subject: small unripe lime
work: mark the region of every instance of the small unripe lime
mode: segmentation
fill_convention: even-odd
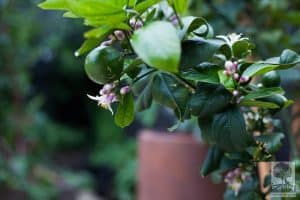
[[[280,85],[281,79],[279,73],[276,71],[271,71],[263,75],[262,80],[262,84],[266,87],[276,87]]]
[[[85,62],[85,70],[89,78],[93,81],[99,84],[103,84],[112,82],[119,79],[121,75],[123,68],[124,60],[122,56],[121,57],[121,53],[112,47],[105,47],[101,46],[91,51],[87,56]]]

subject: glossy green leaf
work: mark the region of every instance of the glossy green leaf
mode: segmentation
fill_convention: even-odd
[[[140,2],[136,5],[135,10],[139,12],[140,13],[142,13],[149,8],[154,5],[162,1],[160,0],[145,0],[141,2]]]
[[[250,52],[251,54],[251,50],[255,47],[247,40],[242,40],[235,42],[232,47],[234,57],[237,58],[242,58],[246,57]]]
[[[43,3],[39,4],[39,8],[40,7],[44,9],[48,9],[63,10],[68,10],[69,7],[68,0],[49,0],[45,1]]]
[[[282,52],[282,53],[280,57],[276,57],[268,59],[268,60],[258,62],[251,65],[243,72],[243,76],[252,77],[252,76],[264,74],[270,71],[274,70],[278,70],[287,69],[296,65],[300,62],[300,55],[293,51],[287,49]]]
[[[75,55],[75,56],[79,56],[83,54],[88,52],[98,46],[99,46],[99,40],[97,39],[89,39],[85,41],[84,42],[78,50],[76,50]]]
[[[271,96],[275,94],[279,94],[283,95],[285,93],[283,89],[279,87],[275,87],[271,88],[260,88],[257,90],[250,93],[243,98],[246,99],[255,99]]]
[[[202,176],[206,176],[214,171],[218,169],[223,156],[224,152],[215,145],[209,148],[208,153],[207,153],[204,161],[201,168],[200,172]]]
[[[203,63],[198,66],[194,68],[189,69],[183,72],[182,72],[181,76],[186,79],[189,80],[201,82],[205,82],[210,83],[217,84],[220,82],[218,74],[219,67],[215,65],[207,63]]]
[[[183,39],[187,34],[195,31],[197,34],[197,29],[201,29],[202,36],[204,37],[209,34],[211,30],[209,25],[205,19],[200,17],[188,16],[182,18],[183,28],[180,30],[179,35],[180,33],[180,38]]]
[[[190,95],[189,91],[179,80],[172,76],[168,74],[163,73],[159,73],[154,76],[153,83],[152,92],[154,100],[160,104],[170,108],[174,109],[175,113],[177,113],[179,118],[182,119],[184,116],[188,99]]]
[[[219,85],[209,84],[203,83],[199,83],[195,94],[192,95],[189,101],[189,106],[190,112],[191,114],[200,118],[208,118],[214,114],[220,112],[228,106],[229,106],[232,96],[223,86]]]
[[[212,121],[209,125],[205,125],[207,129],[202,129],[201,124],[202,126],[201,120],[199,124],[202,134],[209,135],[205,138],[211,138],[211,141],[217,145],[221,149],[231,152],[237,151],[241,151],[248,147],[253,141],[251,137],[247,132],[245,122],[242,114],[238,107],[231,107],[225,111],[214,116]]]
[[[233,79],[232,76],[225,75],[223,72],[223,70],[219,70],[218,73],[219,79],[221,84],[224,85],[225,88],[230,91],[233,91],[235,87],[235,84]]]
[[[139,30],[135,32],[131,39],[131,43],[133,48],[137,54],[144,62],[150,66],[164,71],[173,72],[177,72],[180,59],[181,49],[180,45],[180,41],[177,35],[175,27],[171,24],[167,22],[154,22]]]
[[[151,106],[153,97],[152,96],[153,80],[153,76],[149,76],[135,83],[133,89],[136,96],[138,97],[136,101],[136,111],[139,112],[147,109]]]
[[[228,47],[224,41],[215,39],[198,39],[196,40],[188,40],[183,42],[182,45],[182,52],[181,59],[180,68],[184,70],[187,69],[197,66],[203,62],[210,62],[213,58],[213,56],[223,48],[224,48]]]
[[[122,128],[124,128],[128,126],[133,122],[134,118],[134,100],[132,94],[128,93],[122,98],[118,106],[117,111],[115,115],[115,123]]]
[[[186,12],[188,4],[188,0],[168,0],[169,4],[174,7],[177,13],[182,13]]]
[[[242,99],[240,103],[238,103],[242,106],[251,107],[259,107],[263,108],[276,109],[280,107],[276,104],[271,102],[262,101],[247,99]]]

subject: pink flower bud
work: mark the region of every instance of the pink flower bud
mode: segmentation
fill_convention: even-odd
[[[110,91],[115,88],[115,84],[113,83],[107,83],[109,84],[105,84],[103,87],[104,90],[109,91]]]
[[[178,25],[178,20],[176,16],[177,15],[172,15],[170,18],[171,23],[174,25]]]
[[[234,73],[233,78],[236,80],[240,79],[239,78],[239,74],[238,73]]]
[[[143,23],[139,20],[137,20],[133,18],[129,20],[131,21],[129,22],[131,27],[132,27],[136,30],[141,28],[143,25]]]
[[[239,94],[240,93],[236,90],[234,90],[232,94],[234,95],[232,96],[238,96]]]
[[[240,79],[240,83],[244,83],[248,82],[250,78],[246,76],[242,76]]]
[[[103,42],[100,44],[103,46],[110,46],[114,43],[113,42],[112,40],[108,40]]]
[[[137,30],[143,27],[143,23],[141,21],[137,21],[134,28],[136,29],[134,30]]]
[[[128,93],[130,90],[129,86],[125,86],[120,89],[120,94],[124,95]]]
[[[233,67],[235,70],[236,71],[238,67],[238,62],[236,61],[233,62]]]
[[[110,93],[108,96],[108,98],[110,102],[111,103],[119,101],[118,100],[118,98],[116,94],[114,93]]]
[[[231,75],[230,71],[224,70],[223,73],[224,75],[229,76]]]
[[[121,41],[125,39],[125,34],[121,31],[118,30],[114,32],[115,35],[118,40]]]
[[[233,68],[233,62],[231,61],[226,61],[225,64],[225,69],[229,71],[231,71]]]
[[[103,88],[103,90],[102,88],[99,92],[100,95],[105,95],[109,93],[109,91]]]

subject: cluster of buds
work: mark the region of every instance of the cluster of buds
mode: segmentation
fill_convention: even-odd
[[[220,35],[216,36],[216,37],[221,39],[225,41],[228,45],[232,47],[234,43],[235,43],[242,40],[249,40],[249,38],[245,37],[243,37],[243,34],[232,33],[226,36]]]
[[[126,37],[125,32],[121,30],[117,30],[112,33],[114,34],[109,35],[107,40],[101,43],[101,46],[110,46],[116,41],[123,41]],[[135,18],[131,18],[129,23],[131,27],[135,30],[136,30],[140,29],[143,25],[142,21],[140,20],[136,20]],[[130,34],[132,33],[127,33]]]
[[[248,39],[247,37],[243,37],[243,34],[232,33],[228,35],[229,43],[231,46],[235,43],[242,40],[248,40]]]
[[[140,20],[133,18],[131,18],[129,22],[130,26],[135,30],[137,30],[143,27],[143,22]]]
[[[229,60],[225,62],[225,71],[224,69],[223,73],[228,76],[232,76],[232,78],[240,83],[245,83],[249,81],[249,77],[241,76],[240,78],[240,76],[237,71],[238,71],[238,62],[236,61],[233,62]]]
[[[176,26],[177,24],[178,26],[179,22],[177,16],[175,14],[171,16],[170,19],[171,23]]]
[[[114,30],[114,33],[108,36],[108,40],[105,41],[101,43],[101,46],[110,46],[116,41],[123,41],[125,38],[125,34],[124,32],[120,30],[116,30],[115,32]]]
[[[251,178],[251,176],[249,172],[244,171],[240,168],[237,168],[233,170],[228,172],[225,177],[224,180],[228,187],[233,190],[236,196],[238,195],[241,188],[244,182],[249,181]]]
[[[111,107],[111,104],[119,101],[118,95],[116,93],[116,85],[113,83],[107,83],[109,84],[105,84],[101,90],[99,91],[99,95],[94,96],[88,95],[87,96],[91,99],[98,102],[98,106],[100,106],[103,108],[109,110],[113,115],[113,111]],[[121,88],[119,92],[122,96],[123,95],[127,94],[130,90],[129,86],[125,86]]]
[[[274,129],[274,122],[271,116],[262,114],[256,111],[257,112],[250,110],[243,114],[245,121],[248,132],[249,131],[254,133],[254,135],[259,135],[262,133],[260,132],[268,133],[272,133]],[[262,129],[263,126],[263,131]]]

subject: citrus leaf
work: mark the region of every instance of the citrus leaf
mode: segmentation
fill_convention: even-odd
[[[117,111],[115,115],[115,122],[119,127],[124,128],[128,126],[133,122],[134,118],[134,101],[133,97],[131,93],[127,93],[120,102],[118,106]]]
[[[131,39],[131,43],[133,48],[137,54],[144,62],[150,66],[164,71],[173,72],[177,72],[181,53],[180,41],[177,35],[175,27],[171,24],[167,22],[161,22],[154,22],[139,30],[135,32]]]
[[[282,52],[282,53],[280,57],[276,57],[268,59],[267,60],[258,62],[251,65],[243,72],[243,76],[252,77],[252,76],[264,74],[270,71],[275,70],[281,70],[290,68],[300,63],[300,55],[293,51],[286,49]]]
[[[257,90],[250,93],[243,98],[246,99],[255,99],[271,96],[275,94],[279,94],[283,95],[285,93],[283,89],[279,87],[275,87],[271,88],[260,88]]]

